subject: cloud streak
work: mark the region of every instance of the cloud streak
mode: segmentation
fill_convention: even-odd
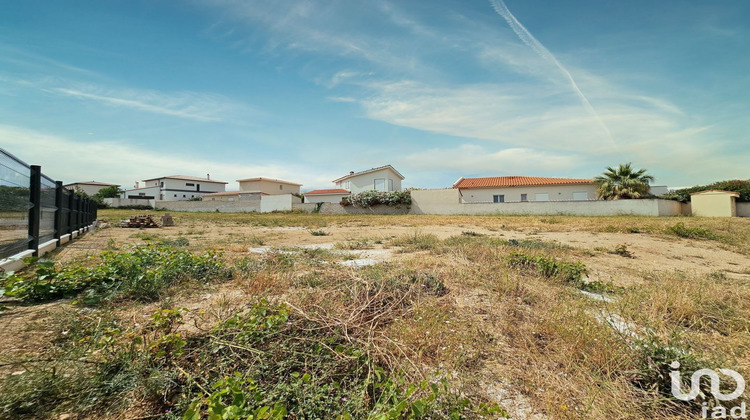
[[[567,79],[573,89],[579,97],[587,111],[595,118],[600,126],[606,134],[607,138],[612,145],[616,147],[616,145],[609,129],[580,88],[571,74],[542,43],[538,41],[515,17],[502,0],[489,0],[495,11],[502,17],[503,17],[522,42],[531,48],[543,58],[549,61],[559,69]]]

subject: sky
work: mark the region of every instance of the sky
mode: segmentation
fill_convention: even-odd
[[[606,167],[629,162],[657,177],[655,184],[679,187],[750,176],[750,2],[743,0],[559,0],[502,0],[358,1],[344,0],[42,1],[0,1],[0,146],[30,164],[42,165],[44,174],[67,183],[94,180],[132,187],[135,181],[169,175],[205,176],[229,182],[228,190],[237,189],[236,179],[263,176],[303,183],[303,190],[332,187],[331,180],[351,172],[391,164],[405,176],[404,187],[448,188],[460,177],[515,175],[588,178],[601,174]]]

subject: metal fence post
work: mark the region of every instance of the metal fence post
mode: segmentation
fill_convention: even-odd
[[[30,168],[30,197],[31,207],[29,210],[28,220],[29,248],[34,251],[33,255],[38,256],[39,236],[41,216],[41,167],[37,165],[32,165]]]
[[[74,204],[74,199],[75,195],[72,190],[68,196],[67,204],[68,214],[67,233],[71,235],[74,229],[73,225],[74,217],[74,210],[73,212]]]
[[[62,181],[56,181],[55,200],[55,205],[56,209],[54,219],[54,237],[57,241],[57,246],[60,246],[60,238],[62,235],[61,229],[63,224],[62,215],[63,217],[63,185]]]

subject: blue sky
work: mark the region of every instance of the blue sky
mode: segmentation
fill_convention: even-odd
[[[344,174],[390,163],[406,176],[405,187],[449,187],[458,177],[516,175],[592,177],[623,161],[649,169],[660,185],[685,186],[732,178],[750,179],[750,2],[738,0],[692,1],[519,0],[459,1],[243,1],[225,0],[100,2],[1,1],[0,6],[0,145],[28,162],[42,165],[45,174],[69,182],[95,179],[130,186],[137,180],[175,174],[203,176],[229,181],[256,176],[275,177],[303,183],[303,190],[331,186],[330,181]]]

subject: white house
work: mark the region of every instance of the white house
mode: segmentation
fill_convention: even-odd
[[[64,184],[64,188],[74,192],[77,188],[85,193],[90,196],[92,196],[99,192],[102,189],[106,187],[115,186],[119,187],[119,184],[113,184],[94,181],[87,182],[78,182],[65,185]]]
[[[515,202],[551,201],[574,201],[597,200],[596,192],[597,186],[593,179],[558,178],[519,176],[503,176],[499,177],[461,178],[453,184],[453,188],[458,189],[461,201],[465,203],[492,203]]]
[[[212,180],[208,177],[204,178],[180,175],[168,176],[144,180],[141,186],[138,182],[135,189],[126,190],[122,195],[122,198],[141,199],[150,199],[170,201],[184,201],[203,196],[210,193],[224,192],[227,182]]]
[[[351,171],[348,175],[346,175],[333,181],[336,187],[333,189],[323,189],[310,191],[305,193],[305,203],[311,203],[326,202],[333,203],[339,203],[343,197],[350,195],[372,190],[388,192],[401,190],[401,181],[405,179],[397,170],[390,165],[386,165],[358,172]]]
[[[381,191],[401,191],[401,181],[405,179],[401,174],[390,165],[387,165],[358,172],[351,172],[347,175],[333,181],[337,188],[346,190],[353,194],[359,193],[372,190]]]

